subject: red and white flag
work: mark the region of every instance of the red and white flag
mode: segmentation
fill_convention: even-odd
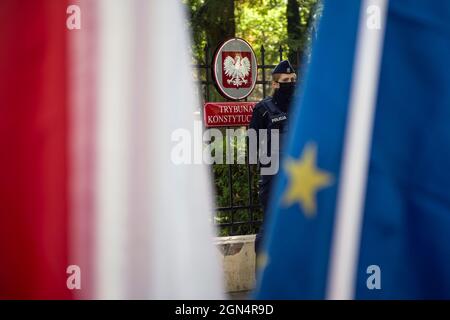
[[[0,5],[0,167],[0,299],[93,298],[130,299],[215,299],[224,297],[219,255],[213,245],[212,206],[211,188],[207,168],[202,165],[175,165],[171,160],[171,133],[178,128],[193,128],[194,110],[197,106],[188,53],[190,44],[181,2],[176,0],[162,2],[142,0],[82,0],[74,1],[52,0],[1,0]]]

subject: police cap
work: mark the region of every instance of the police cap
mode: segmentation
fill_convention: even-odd
[[[287,73],[285,74],[295,73],[294,70],[294,69],[288,60],[283,60],[273,69],[272,74]]]

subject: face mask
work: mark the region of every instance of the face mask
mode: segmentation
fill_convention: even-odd
[[[294,92],[296,83],[292,82],[288,82],[286,83],[279,83],[280,87],[276,89],[273,97],[282,110],[282,111],[286,112],[292,99]]]

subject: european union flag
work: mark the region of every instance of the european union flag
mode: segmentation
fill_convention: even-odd
[[[259,257],[260,269],[255,298],[268,299],[413,299],[450,298],[450,0],[348,0],[344,1],[326,0],[302,96],[296,102],[288,145],[287,157],[282,160],[281,172],[271,199],[271,218],[267,223],[263,253]]]

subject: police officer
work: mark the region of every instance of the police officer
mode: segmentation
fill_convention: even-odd
[[[277,129],[279,134],[279,150],[278,159],[281,159],[283,151],[283,141],[288,129],[288,119],[289,107],[294,93],[296,80],[296,75],[293,68],[288,60],[283,60],[272,70],[272,82],[273,96],[265,98],[255,106],[249,128],[255,130],[258,139],[258,146],[265,146],[266,150],[259,149],[259,152],[266,152],[267,157],[273,159],[278,155],[272,155],[270,151],[271,149],[271,130]],[[264,217],[267,218],[267,208],[271,189],[275,174],[263,174],[263,168],[270,166],[270,164],[263,164],[259,160],[259,166],[261,170],[259,185],[259,197],[262,205]],[[256,237],[255,244],[255,251],[258,252],[262,237],[262,227]],[[267,129],[267,135],[260,135],[259,129]],[[261,139],[267,139],[261,145]]]

